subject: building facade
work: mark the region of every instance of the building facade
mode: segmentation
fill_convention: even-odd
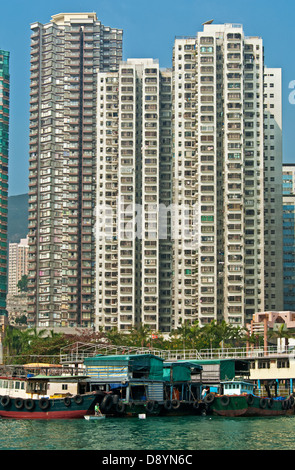
[[[9,243],[8,269],[8,295],[15,295],[19,293],[18,284],[22,277],[28,275],[28,248],[29,250],[28,242],[28,238],[24,239],[21,239],[19,243]]]
[[[263,112],[264,118],[264,245],[265,267],[265,310],[281,310],[284,308],[283,281],[283,209],[282,186],[282,84],[281,69],[264,67],[264,108]],[[294,310],[290,307],[285,310]]]
[[[31,41],[30,146],[29,189],[29,280],[28,323],[39,327],[68,326],[92,327],[94,323],[94,302],[95,250],[93,229],[94,221],[96,166],[96,123],[97,71],[116,71],[122,58],[122,30],[106,27],[98,20],[95,13],[69,13],[54,15],[48,24],[32,23]]]
[[[275,169],[269,173],[274,180],[270,179],[265,187],[264,176],[264,125],[269,117],[274,124],[275,118],[267,116],[264,99],[264,63],[262,38],[246,37],[241,25],[231,24],[218,25],[204,24],[204,30],[192,38],[176,38],[173,53],[174,94],[173,98],[174,170],[173,194],[175,204],[187,208],[184,226],[188,236],[174,241],[174,327],[180,326],[181,322],[198,320],[201,325],[222,319],[236,326],[243,326],[251,319],[254,313],[265,310],[265,275],[272,278],[271,284],[276,283],[277,293],[272,289],[272,304],[281,309],[282,291],[279,277],[282,272],[279,264],[281,236],[271,232],[269,243],[277,239],[277,245],[271,244],[271,250],[264,250],[265,232],[274,229],[272,219],[264,216],[264,187],[273,195],[268,207],[276,211],[275,218],[277,224],[280,216],[279,207],[279,167],[281,163],[281,122],[275,123],[278,128],[273,138],[276,146],[268,155],[273,156]],[[279,116],[281,103],[279,77],[276,83],[276,100],[271,99],[272,115]],[[275,251],[276,266],[269,260]]]
[[[1,197],[0,200],[0,268],[0,316],[5,318],[7,314],[6,309],[7,277],[7,252],[8,248],[7,243],[7,235],[8,191],[8,159],[9,137],[9,107],[10,85],[9,59],[10,55],[9,52],[0,50],[0,157],[1,161],[0,182]],[[1,324],[3,323],[1,319]]]
[[[176,38],[173,51],[172,70],[161,70],[157,61],[150,59],[132,59],[122,62],[122,31],[104,27],[93,14],[55,14],[49,24],[34,23],[32,27],[31,64],[29,267],[28,321],[41,327],[76,326],[126,330],[142,323],[154,330],[168,332],[184,323],[198,320],[200,325],[222,320],[237,326],[243,326],[250,322],[254,313],[268,309],[281,311],[283,298],[281,172],[282,165],[281,70],[265,68],[262,38],[245,36],[242,26],[237,24],[207,25],[194,37]]]
[[[172,280],[170,216],[165,209],[172,203],[172,164],[171,160],[172,144],[172,71],[161,71],[157,62],[151,59],[129,59],[120,65],[118,73],[98,73],[98,160],[97,164],[100,177],[97,181],[96,268],[96,302],[97,328],[110,329],[115,326],[120,331],[126,331],[139,324],[146,325],[153,330],[170,331],[172,314]]]
[[[283,268],[284,302],[284,310],[290,310],[295,308],[295,231],[295,166],[292,164],[284,164],[283,167]]]

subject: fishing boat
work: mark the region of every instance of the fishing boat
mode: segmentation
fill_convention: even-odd
[[[255,384],[242,380],[234,380],[230,381],[222,382],[223,393],[221,394],[210,393],[205,396],[204,401],[209,407],[211,412],[216,415],[231,417],[239,417],[243,416],[247,417],[260,416],[278,416],[294,414],[294,398],[292,395],[288,397],[263,397],[254,395],[254,390]]]
[[[71,375],[45,375],[28,373],[27,368],[7,368],[0,370],[0,418],[28,419],[75,419],[82,418],[86,415],[94,413],[94,407],[98,397],[96,393],[83,393],[84,388],[85,376]]]
[[[150,354],[127,354],[125,355],[96,356],[89,358],[85,358],[84,363],[86,372],[89,377],[87,380],[90,390],[96,390],[100,393],[99,398],[100,409],[106,416],[129,417],[138,417],[139,414],[145,414],[148,416],[158,416],[163,406],[164,402],[163,394],[164,390],[163,369],[163,359]]]
[[[188,361],[175,362],[166,361],[163,365],[164,393],[164,402],[160,414],[164,416],[178,416],[199,414],[203,414],[206,410],[206,405],[201,399],[201,376],[202,368],[201,366]]]

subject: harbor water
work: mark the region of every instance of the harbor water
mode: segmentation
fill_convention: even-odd
[[[155,417],[143,419],[133,418],[109,418],[97,421],[75,420],[26,420],[0,419],[0,450],[66,450],[118,451],[135,450],[172,451],[219,450],[295,450],[294,434],[295,422],[295,416],[252,418],[228,418],[213,416],[181,416],[179,417]]]

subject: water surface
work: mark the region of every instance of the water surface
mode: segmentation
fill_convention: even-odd
[[[294,436],[295,422],[295,416],[255,418],[229,418],[210,416],[190,416],[188,417],[153,417],[144,419],[132,418],[109,418],[99,421],[73,420],[18,420],[0,419],[0,450],[150,450],[164,450],[168,451],[185,450],[295,450]]]

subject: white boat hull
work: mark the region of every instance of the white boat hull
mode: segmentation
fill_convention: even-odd
[[[100,420],[105,418],[105,415],[100,416],[90,415],[86,415],[83,417],[87,420]]]

